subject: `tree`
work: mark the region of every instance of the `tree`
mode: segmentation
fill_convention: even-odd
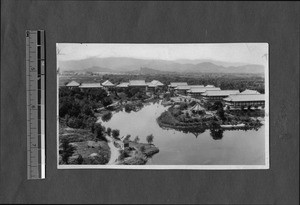
[[[218,116],[223,120],[225,119],[225,113],[223,107],[219,107],[217,111]]]
[[[96,123],[94,122],[93,121],[90,125],[91,132],[94,133],[95,131],[95,127]]]
[[[68,164],[69,157],[72,156],[75,150],[75,146],[74,148],[70,143],[69,139],[68,138],[64,138],[63,140],[62,138],[62,142],[61,147],[62,149],[60,153],[62,157],[62,161],[66,164]]]
[[[138,143],[140,140],[140,139],[137,135],[134,140],[134,142]]]
[[[106,141],[105,134],[104,135],[105,129],[105,127],[98,123],[96,123],[95,126],[94,130],[95,130],[96,139]]]
[[[112,104],[112,99],[110,97],[107,97],[103,98],[102,103],[104,107],[105,105],[105,107],[111,104]]]
[[[79,155],[77,159],[77,164],[83,164],[83,160],[84,162],[82,155]]]
[[[186,118],[189,118],[190,116],[188,112],[186,112],[185,116],[186,114]]]
[[[119,139],[120,131],[117,129],[113,130],[112,129],[112,134],[113,138],[118,139]]]
[[[180,103],[179,108],[181,110],[186,110],[188,107],[187,103]]]
[[[134,109],[132,105],[130,104],[125,104],[125,112],[129,113]]]
[[[108,112],[104,114],[101,119],[103,120],[101,121],[108,122],[112,117],[112,112]]]
[[[221,109],[219,108],[223,108],[223,105],[221,101],[216,101],[213,105],[213,109],[216,110]]]
[[[110,136],[111,136],[111,131],[112,131],[110,127],[108,127],[106,131],[107,135]]]
[[[152,141],[153,143],[154,136],[151,134],[146,137],[147,142],[151,145]]]
[[[83,126],[82,119],[75,117],[70,117],[67,122],[67,126],[71,127],[72,128],[81,128],[82,124]]]
[[[124,140],[129,140],[131,136],[131,135],[128,134],[125,138]]]
[[[140,149],[140,150],[143,154],[145,151],[145,146],[141,146]]]
[[[122,161],[123,160],[127,157],[129,156],[126,151],[122,150],[119,150],[120,156],[119,154],[118,160]]]
[[[83,106],[82,111],[85,115],[92,116],[94,115],[92,110],[90,106],[86,104],[84,105]]]

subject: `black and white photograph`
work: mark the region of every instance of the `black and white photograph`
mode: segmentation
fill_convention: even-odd
[[[268,65],[269,55],[267,43],[224,43],[162,44],[56,43],[57,52],[58,102],[57,108],[58,124],[57,144],[59,169],[89,168],[154,169],[269,169],[269,108]]]
[[[158,1],[46,0],[1,0],[1,72],[0,175],[0,204],[292,204],[299,205],[299,44],[300,2],[282,1]]]

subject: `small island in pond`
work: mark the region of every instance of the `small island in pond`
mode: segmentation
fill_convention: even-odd
[[[203,130],[203,132],[207,129],[254,129],[259,128],[262,124],[261,120],[264,115],[264,111],[248,109],[234,110],[227,109],[220,101],[213,103],[202,103],[194,101],[189,99],[189,100],[183,98],[183,100],[179,102],[173,103],[173,105],[169,107],[167,111],[163,112],[158,118],[157,121],[160,126],[163,127],[173,128],[179,130]]]

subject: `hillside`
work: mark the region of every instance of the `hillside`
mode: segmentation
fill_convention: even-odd
[[[144,70],[145,73],[149,72],[153,73],[162,72],[168,72],[191,73],[239,73],[260,74],[264,73],[264,68],[262,65],[234,63],[229,63],[217,61],[208,60],[204,62],[193,60],[180,60],[174,61],[160,60],[146,59],[124,58],[89,58],[83,60],[61,61],[60,64],[60,68],[62,71],[71,70],[76,71],[80,70],[84,70],[94,72],[137,72],[142,68],[146,68],[149,70]]]

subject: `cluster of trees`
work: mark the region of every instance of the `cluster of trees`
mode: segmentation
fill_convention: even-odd
[[[127,98],[131,98],[133,100],[143,100],[148,98],[149,97],[145,94],[145,90],[142,88],[138,88],[135,87],[131,88],[125,89],[124,93],[125,93]]]
[[[109,111],[109,112],[104,113],[102,117],[101,116],[102,121],[107,122],[112,118],[112,112]]]
[[[151,145],[154,139],[154,138],[153,134],[151,134],[147,136],[146,139],[149,145],[150,144]],[[136,136],[134,140],[134,142],[138,143],[140,140],[139,136]],[[132,135],[125,135],[127,136],[123,139],[126,140],[130,140],[131,136]]]
[[[222,106],[223,108],[223,105],[221,101],[217,101],[215,102],[204,102],[203,105],[204,106],[206,110],[213,111],[220,109]]]
[[[115,139],[120,140],[119,135],[120,135],[120,131],[118,129],[114,129],[112,130],[109,126],[106,130],[105,126],[101,125],[101,123],[95,123],[95,125],[93,127],[92,132],[94,133],[97,140],[107,141],[106,137],[105,136],[107,135],[113,137]]]
[[[101,89],[86,89],[82,90],[77,88],[70,89],[66,87],[59,87],[59,117],[64,121],[67,126],[74,128],[91,128],[95,122],[96,118],[94,114],[95,110],[100,107],[109,105],[113,102],[105,90]]]
[[[132,111],[136,111],[143,107],[144,105],[143,103],[139,101],[140,102],[134,103],[129,103],[125,104],[124,108],[125,110],[125,112],[130,113]]]

